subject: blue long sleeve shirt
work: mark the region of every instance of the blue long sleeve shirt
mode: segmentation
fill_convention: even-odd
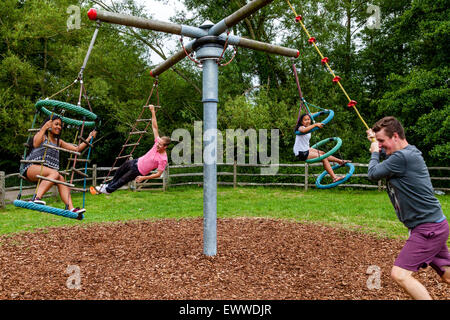
[[[370,180],[379,180],[386,177],[387,192],[396,212],[398,218],[407,228],[412,229],[420,224],[432,222],[438,222],[445,219],[441,206],[438,200],[434,195],[434,191],[427,167],[421,153],[415,146],[407,145],[406,147],[393,153],[384,161],[380,163],[380,156],[379,152],[373,152],[368,167],[368,176]]]

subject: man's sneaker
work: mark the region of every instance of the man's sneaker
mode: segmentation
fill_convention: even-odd
[[[46,205],[46,202],[42,200],[41,199],[36,197],[34,200],[30,200],[30,202],[32,202],[36,204],[42,205]]]

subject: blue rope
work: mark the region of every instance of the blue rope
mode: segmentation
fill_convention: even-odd
[[[56,215],[74,219],[83,220],[84,216],[82,213],[80,216],[76,213],[72,212],[69,210],[55,208],[48,206],[44,205],[36,204],[30,201],[16,200],[13,202],[16,207],[19,207],[28,209],[36,211],[44,212]]]

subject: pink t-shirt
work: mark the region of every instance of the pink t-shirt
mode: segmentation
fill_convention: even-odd
[[[168,161],[166,151],[162,154],[157,151],[157,146],[158,138],[155,138],[155,142],[152,148],[143,156],[139,158],[137,163],[138,169],[141,175],[146,175],[150,172],[155,169],[164,171]]]

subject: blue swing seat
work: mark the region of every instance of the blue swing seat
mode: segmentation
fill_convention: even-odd
[[[37,211],[44,212],[56,215],[74,219],[81,220],[84,218],[84,215],[73,212],[69,211],[71,210],[60,209],[52,207],[46,205],[36,204],[30,201],[16,200],[12,203],[17,207],[19,207]]]

